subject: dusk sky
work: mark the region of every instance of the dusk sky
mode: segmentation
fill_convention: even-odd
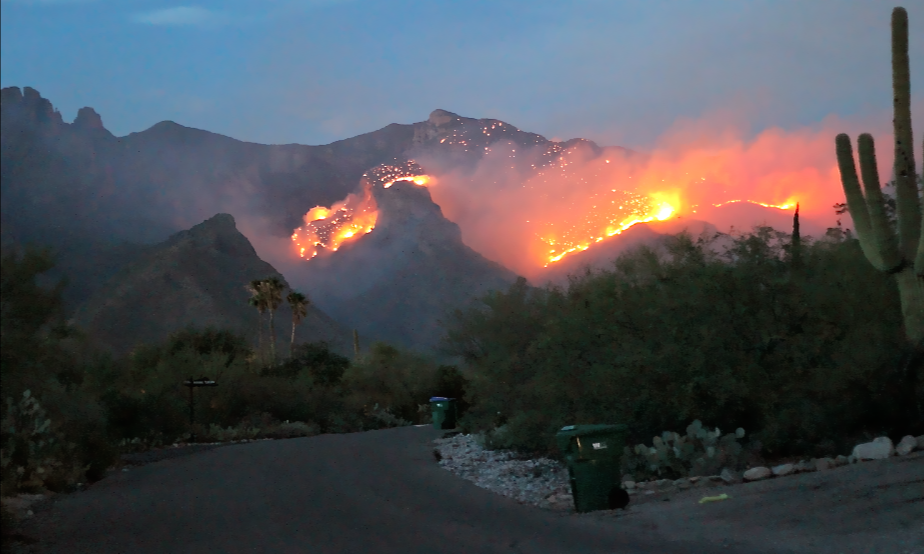
[[[407,123],[425,120],[432,109],[443,108],[465,116],[497,118],[551,138],[585,137],[603,144],[645,148],[679,118],[696,118],[719,108],[730,108],[750,123],[753,134],[772,125],[788,128],[811,125],[834,113],[844,119],[891,113],[889,18],[896,1],[858,0],[516,2],[510,1],[425,2],[343,1],[235,1],[182,4],[152,1],[3,0],[0,28],[2,86],[33,86],[71,121],[80,107],[93,106],[116,136],[142,130],[164,119],[254,142],[321,144],[378,129],[392,122]],[[920,105],[924,88],[924,0],[904,0],[911,24],[912,103]]]

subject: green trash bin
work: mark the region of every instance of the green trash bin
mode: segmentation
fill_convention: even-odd
[[[432,419],[434,428],[443,430],[448,429],[455,429],[457,424],[456,420],[457,416],[456,400],[452,398],[440,397],[430,397]]]
[[[556,435],[557,445],[564,455],[567,464],[575,508],[580,513],[601,510],[624,508],[628,505],[629,499],[628,493],[622,488],[620,481],[621,459],[629,428],[623,424],[617,425],[569,425],[562,428]]]

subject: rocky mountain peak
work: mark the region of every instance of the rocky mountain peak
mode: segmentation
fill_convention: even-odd
[[[91,107],[83,107],[78,112],[73,124],[76,128],[88,130],[93,129],[104,129],[103,123],[100,115]]]
[[[457,114],[441,109],[437,109],[430,113],[428,120],[432,125],[440,126],[446,124],[459,117]]]
[[[8,87],[3,89],[0,98],[5,116],[13,115],[20,116],[25,116],[26,119],[38,124],[59,126],[64,124],[60,112],[56,110],[49,100],[42,97],[36,89],[29,87],[24,87],[20,93],[19,87]]]
[[[180,247],[188,247],[213,250],[222,254],[234,257],[256,257],[256,252],[249,241],[236,227],[236,223],[232,215],[225,213],[220,213],[187,230],[181,231],[170,237],[167,242],[167,246]]]

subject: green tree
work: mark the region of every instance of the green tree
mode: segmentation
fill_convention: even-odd
[[[263,314],[266,313],[268,306],[267,296],[264,290],[264,280],[252,280],[247,287],[252,296],[249,300],[249,304],[257,310],[259,315],[258,330],[258,350],[261,363],[263,362]]]
[[[89,393],[85,377],[89,365],[94,363],[91,350],[79,330],[65,323],[61,297],[64,281],[51,285],[43,282],[44,274],[54,267],[54,258],[48,249],[27,248],[24,252],[17,249],[3,252],[0,264],[0,383],[5,403],[0,431],[3,495],[23,487],[60,489],[83,479],[98,480],[115,458],[115,452],[106,439],[104,414],[96,399]]]
[[[307,308],[311,305],[311,301],[303,294],[295,291],[291,291],[286,298],[292,312],[292,328],[290,342],[290,358],[294,355],[295,333],[296,326],[307,316]]]
[[[495,431],[495,445],[535,451],[552,451],[551,437],[559,426],[571,423],[627,423],[634,434],[632,441],[646,442],[665,431],[682,431],[694,418],[724,428],[742,427],[776,453],[816,454],[810,450],[834,437],[847,440],[865,432],[908,434],[900,427],[920,420],[913,409],[915,395],[924,395],[921,384],[905,380],[894,371],[901,365],[901,323],[897,290],[883,285],[889,278],[863,263],[857,242],[831,237],[817,242],[802,236],[802,267],[795,277],[785,252],[793,238],[766,228],[735,240],[729,252],[721,254],[708,244],[681,235],[666,242],[663,253],[646,247],[620,257],[611,269],[573,276],[567,288],[532,289],[521,281],[505,292],[490,293],[479,306],[457,313],[446,329],[449,352],[466,360],[468,381],[465,397],[472,405],[460,424],[469,431]]]
[[[276,311],[282,302],[282,294],[285,288],[285,284],[277,277],[271,277],[263,281],[263,290],[266,300],[266,304],[269,315],[270,343],[271,345],[271,361],[272,365],[276,365],[276,336],[274,322],[274,316]]]

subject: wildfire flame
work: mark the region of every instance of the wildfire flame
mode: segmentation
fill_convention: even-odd
[[[796,207],[797,201],[793,199],[781,204],[771,204],[763,203],[751,200],[731,200],[711,205],[714,207],[719,207],[730,204],[739,203],[748,203],[769,208],[776,208],[782,210],[789,210]]]
[[[422,186],[428,184],[432,181],[431,177],[423,173],[423,169],[412,161],[397,166],[384,164],[376,167],[364,174],[361,180],[361,192],[349,194],[346,198],[330,207],[317,206],[308,211],[303,218],[305,224],[295,230],[291,237],[300,258],[312,259],[324,251],[337,251],[345,241],[369,233],[374,229],[378,215],[377,204],[373,195],[373,187],[378,186],[388,188],[398,181],[406,180]]]

